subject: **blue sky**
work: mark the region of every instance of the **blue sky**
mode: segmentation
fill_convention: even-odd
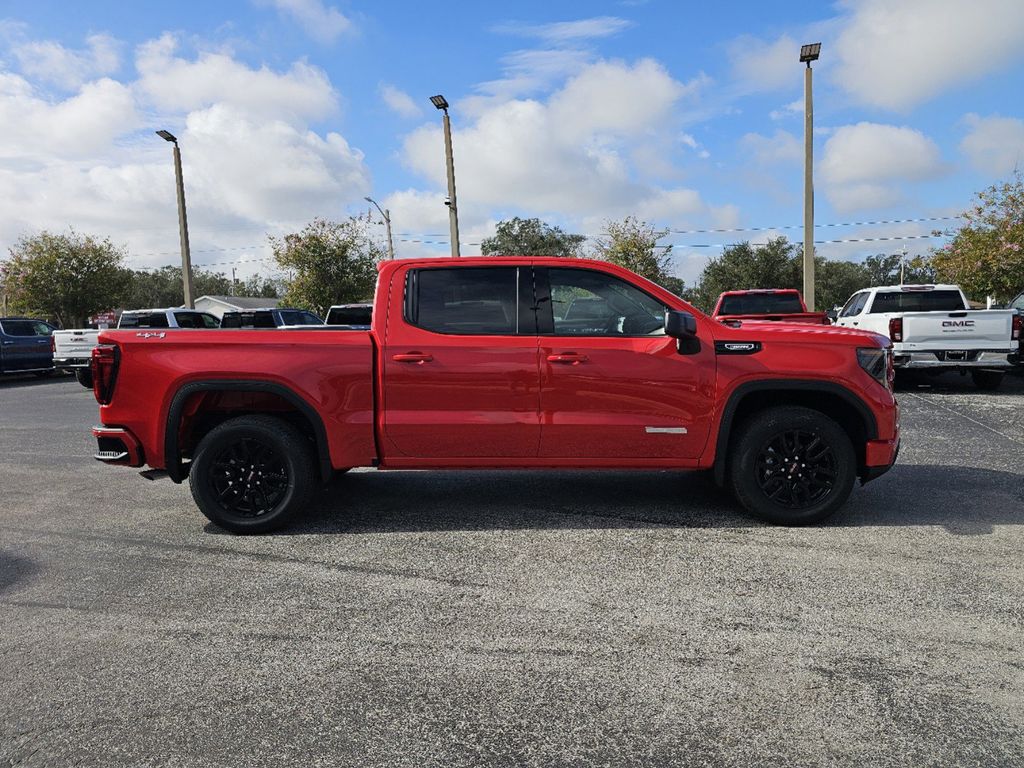
[[[448,253],[441,120],[427,98],[441,92],[451,101],[463,253],[474,253],[499,219],[535,215],[575,232],[599,236],[607,221],[633,214],[671,232],[675,272],[691,283],[723,243],[782,234],[802,238],[803,67],[797,60],[801,42],[824,43],[815,72],[816,221],[818,240],[851,240],[818,246],[827,257],[857,259],[878,251],[919,253],[941,241],[923,238],[969,205],[975,192],[1009,175],[1024,159],[1024,4],[1016,0],[851,0],[836,4],[747,2],[703,4],[664,2],[376,3],[287,0],[163,4],[15,2],[0,7],[0,233],[3,251],[23,233],[71,227],[127,245],[133,267],[175,262],[177,234],[170,150],[152,131],[166,127],[179,137],[184,158],[194,263],[243,274],[272,271],[266,235],[293,231],[313,217],[366,213],[365,194],[391,210],[398,256]]]

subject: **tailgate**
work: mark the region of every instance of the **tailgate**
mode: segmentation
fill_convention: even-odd
[[[1011,348],[1011,334],[1012,312],[1004,310],[978,310],[971,311],[903,313],[903,343],[912,348],[935,349],[972,350],[976,349],[1005,350]]]
[[[54,333],[55,357],[62,358],[82,357],[87,358],[91,355],[92,348],[96,346],[98,341],[98,331],[87,331],[70,330],[68,331],[58,331]]]

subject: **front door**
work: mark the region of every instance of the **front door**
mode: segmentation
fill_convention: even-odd
[[[541,458],[617,459],[624,464],[643,459],[694,459],[702,453],[711,424],[716,360],[711,340],[681,354],[676,339],[664,335],[665,304],[633,285],[609,273],[587,268],[537,269],[538,306],[551,308],[540,315],[539,363],[541,372]]]
[[[539,439],[539,382],[536,325],[530,268],[509,266],[410,269],[402,286],[392,286],[384,350],[384,433],[392,448],[405,457],[444,460],[470,459],[479,464],[489,459],[536,457]]]

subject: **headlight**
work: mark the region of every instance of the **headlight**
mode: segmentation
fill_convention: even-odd
[[[858,362],[861,368],[882,385],[891,390],[894,374],[891,348],[860,348],[856,349]]]

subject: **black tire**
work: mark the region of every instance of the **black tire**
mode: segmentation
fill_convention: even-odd
[[[91,371],[89,368],[77,368],[74,372],[76,379],[80,385],[88,389],[92,389],[93,385],[93,381]]]
[[[971,375],[973,382],[978,389],[985,391],[992,391],[996,390],[1001,386],[1004,375],[1004,371],[980,370],[972,370]]]
[[[316,463],[313,451],[307,439],[294,427],[281,419],[265,416],[242,416],[227,421],[214,428],[200,442],[190,467],[189,480],[193,497],[203,514],[216,525],[237,534],[253,534],[269,532],[288,524],[303,507],[316,483]]]
[[[746,510],[758,518],[781,525],[805,525],[820,522],[834,513],[848,498],[853,488],[857,472],[856,458],[850,438],[840,425],[821,412],[803,407],[784,406],[767,409],[754,415],[742,425],[731,447],[729,471],[730,484],[735,497]]]

